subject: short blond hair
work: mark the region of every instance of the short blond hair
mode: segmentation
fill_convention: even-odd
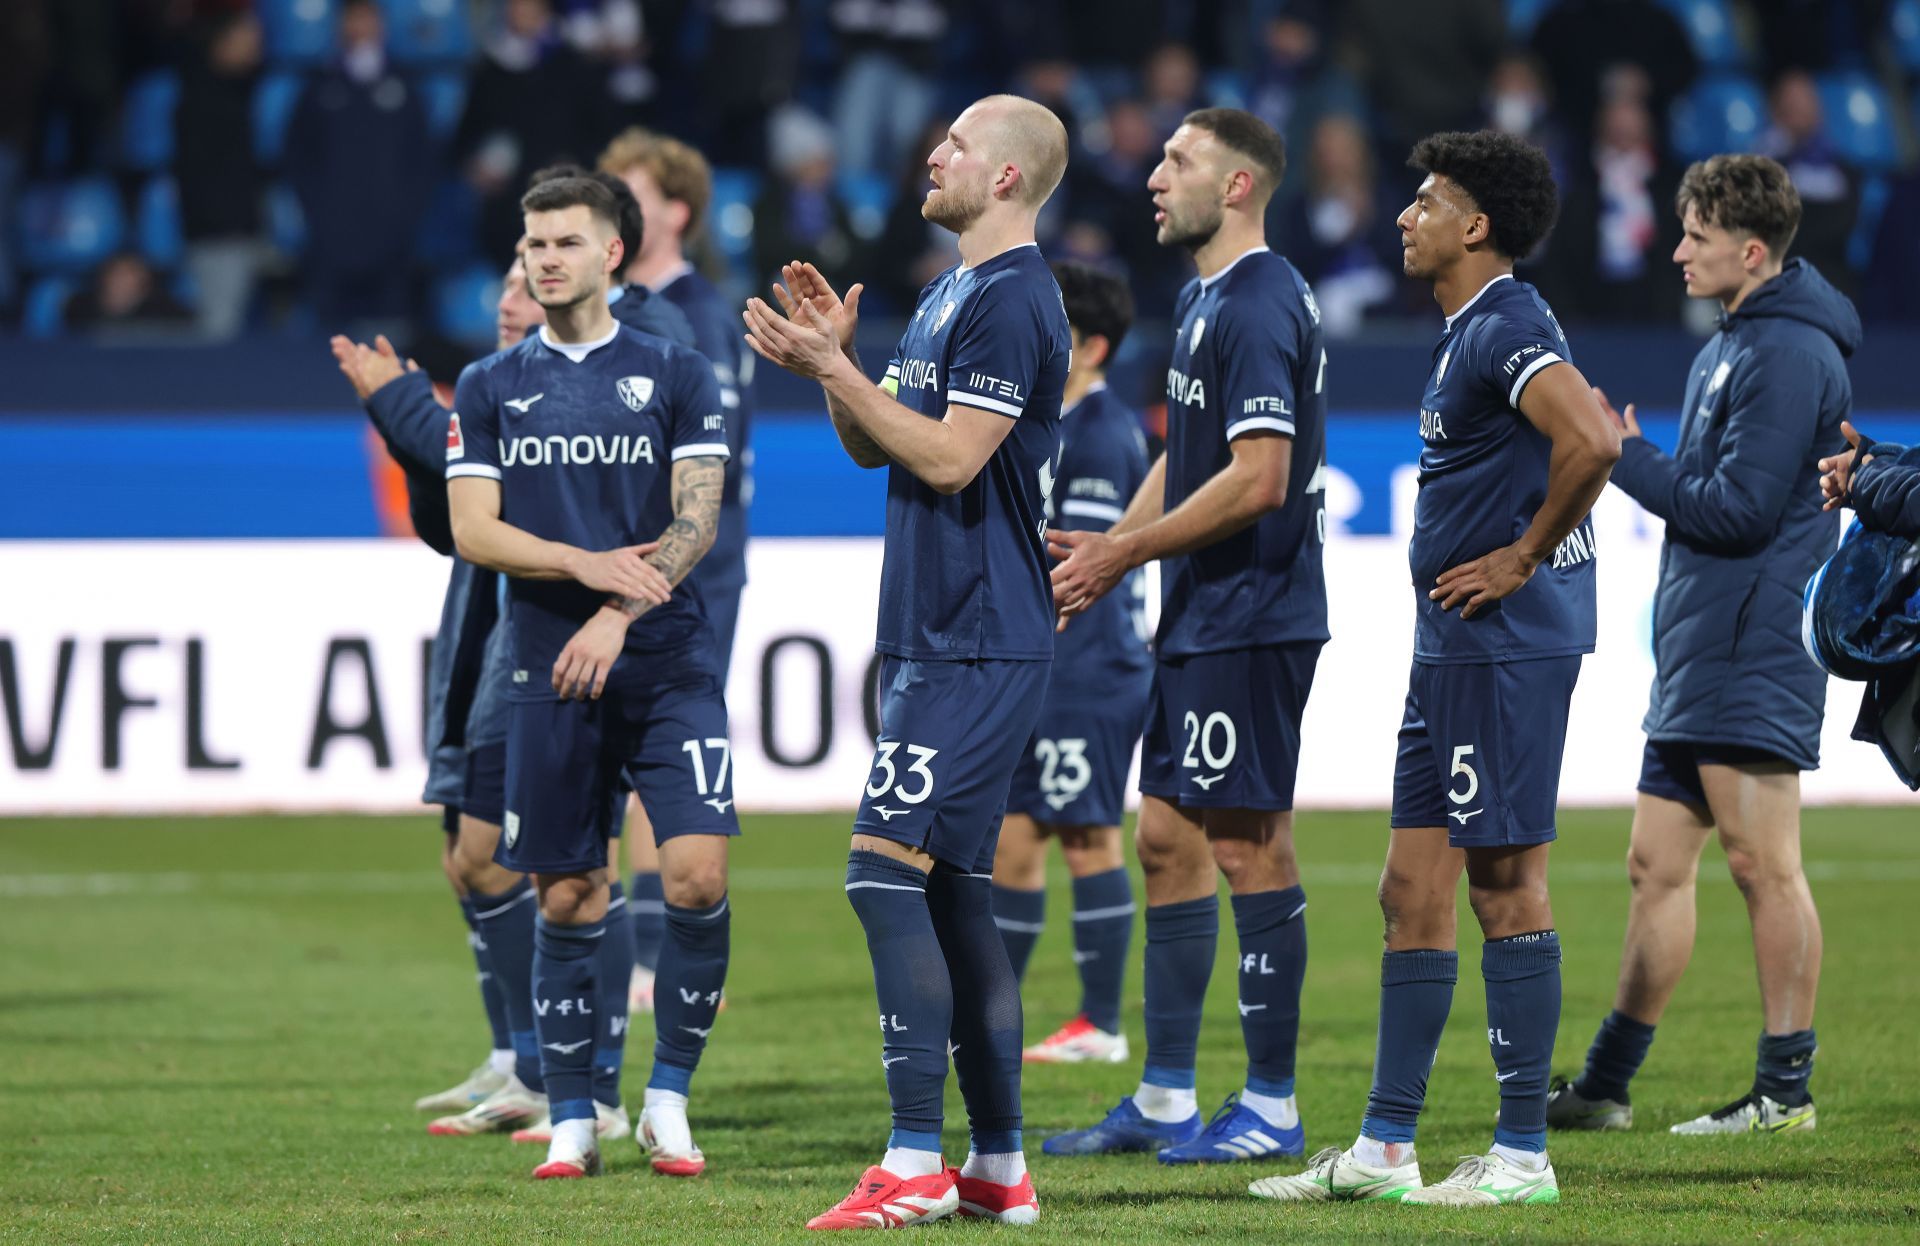
[[[712,194],[712,171],[706,159],[697,149],[675,138],[636,126],[623,131],[608,144],[597,162],[600,170],[623,178],[636,167],[645,171],[667,199],[687,205],[688,221],[682,236],[687,243],[696,240],[704,229]]]
[[[1000,115],[993,122],[993,136],[988,143],[996,156],[1016,165],[1022,173],[1022,201],[1036,208],[1048,199],[1062,180],[1068,159],[1068,134],[1059,117],[1043,104],[1018,96],[1002,94],[985,97],[976,103],[989,106]]]

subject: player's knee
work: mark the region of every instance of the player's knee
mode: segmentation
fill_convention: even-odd
[[[1060,828],[1059,835],[1063,855],[1073,877],[1084,877],[1124,867],[1120,827],[1078,826]]]
[[[1549,892],[1544,879],[1523,879],[1502,886],[1469,885],[1469,902],[1484,932],[1515,932],[1545,928],[1551,925]]]
[[[1695,883],[1697,864],[1695,860],[1680,854],[1652,851],[1637,841],[1630,844],[1626,856],[1627,872],[1631,886],[1637,891],[1660,891],[1690,889]]]
[[[1234,839],[1214,839],[1209,842],[1213,861],[1230,883],[1240,883],[1270,867],[1269,855],[1263,846],[1253,841]]]
[[[666,901],[678,908],[707,908],[719,902],[727,890],[727,864],[725,858],[704,858],[697,861],[678,865],[672,870],[663,872],[662,883]]]
[[[1735,884],[1745,896],[1788,889],[1798,885],[1802,873],[1797,855],[1773,854],[1729,846],[1726,852],[1728,868]]]

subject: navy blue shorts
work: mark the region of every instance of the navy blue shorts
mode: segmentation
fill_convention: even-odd
[[[1143,737],[1140,791],[1186,807],[1287,811],[1292,809],[1300,743],[1300,728],[1322,643],[1318,642],[1211,653],[1157,663]]]
[[[1143,727],[1146,688],[1143,680],[1138,690],[1124,690],[1109,701],[1074,703],[1049,698],[1014,772],[1008,799],[1008,812],[1024,814],[1040,822],[1072,826],[1116,826],[1122,821],[1126,786],[1135,747]]]
[[[1036,723],[1045,696],[1051,663],[1043,661],[922,661],[883,656],[881,669],[880,730],[875,757],[854,822],[854,833],[881,837],[923,850],[936,859],[964,872],[990,873],[1008,797],[1010,779]]]
[[[1482,847],[1542,843],[1555,839],[1558,789],[1571,699],[1582,658],[1573,656],[1502,663],[1412,666],[1395,770],[1391,822],[1394,828],[1446,827],[1453,847]]]
[[[1656,741],[1649,739],[1644,749],[1642,770],[1637,787],[1640,792],[1699,807],[1706,807],[1707,801],[1698,768],[1704,764],[1740,766],[1772,764],[1792,765],[1776,754],[1754,747],[1706,742]]]
[[[507,748],[504,742],[481,745],[469,750],[465,778],[465,786],[460,807],[462,813],[494,826],[500,826],[504,816],[506,793]]]
[[[496,862],[515,871],[546,874],[584,872],[607,865],[609,839],[615,836],[623,818],[628,787],[637,793],[651,816],[656,843],[684,834],[738,835],[727,719],[718,681],[705,672],[691,680],[664,686],[619,688],[610,684],[599,701],[530,700],[509,702],[505,808]]]

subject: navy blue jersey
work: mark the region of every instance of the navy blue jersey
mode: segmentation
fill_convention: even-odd
[[[1325,354],[1318,307],[1306,282],[1287,260],[1263,247],[1243,255],[1211,278],[1190,281],[1175,304],[1178,329],[1167,380],[1167,437],[1164,507],[1169,513],[1231,462],[1230,441],[1253,431],[1270,431],[1293,439],[1285,504],[1242,530],[1190,554],[1162,559],[1162,604],[1156,651],[1161,659],[1328,638],[1324,571]]]
[[[1051,659],[1055,618],[1044,538],[1045,510],[1056,472],[1061,399],[1070,362],[1071,338],[1058,286],[1037,247],[1024,245],[1002,253],[973,268],[953,267],[927,286],[888,367],[883,385],[905,406],[931,419],[942,419],[950,403],[977,408],[1013,419],[1014,426],[976,478],[957,494],[944,496],[898,465],[891,466],[876,650],[893,656],[918,660]]]
[[[1149,470],[1146,448],[1138,417],[1099,383],[1062,415],[1060,462],[1048,513],[1055,528],[1105,531],[1119,519]],[[1152,666],[1145,615],[1145,574],[1138,569],[1085,613],[1076,617],[1057,639],[1049,699],[1072,701],[1106,697],[1121,688],[1131,689]]]
[[[1517,410],[1525,388],[1544,368],[1572,358],[1565,335],[1534,287],[1502,275],[1447,320],[1421,403],[1419,488],[1409,555],[1416,600],[1415,660],[1428,663],[1480,663],[1581,654],[1594,650],[1596,628],[1594,542],[1590,517],[1585,519],[1519,591],[1463,620],[1460,605],[1447,612],[1427,597],[1440,573],[1515,542],[1525,534],[1546,496],[1551,441]]]
[[[739,307],[728,299],[704,276],[689,265],[657,290],[657,295],[678,307],[692,325],[696,346],[713,367],[725,415],[730,456],[724,473],[723,506],[744,506],[751,498],[751,463],[748,448],[751,418],[749,385],[754,356],[745,344]]]
[[[725,420],[712,370],[697,351],[618,325],[611,335],[591,344],[553,344],[545,327],[521,344],[472,364],[460,376],[447,446],[447,477],[478,476],[501,481],[501,519],[536,536],[597,552],[657,539],[672,521],[671,464],[686,457],[726,457]],[[508,591],[517,695],[552,696],[547,675],[561,648],[609,596],[572,581],[511,579]],[[712,641],[699,597],[690,579],[675,587],[671,601],[646,612],[628,630],[627,652],[641,655]]]

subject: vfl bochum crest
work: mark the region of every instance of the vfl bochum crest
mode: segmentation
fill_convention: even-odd
[[[1195,319],[1188,351],[1190,355],[1197,351],[1200,342],[1206,325],[1206,318],[1202,316]]]
[[[642,411],[654,393],[655,383],[653,378],[644,376],[628,376],[620,379],[617,383],[617,392],[625,404],[635,412]]]
[[[944,325],[954,309],[955,303],[950,300],[944,304],[939,313],[932,331],[937,333]]]

